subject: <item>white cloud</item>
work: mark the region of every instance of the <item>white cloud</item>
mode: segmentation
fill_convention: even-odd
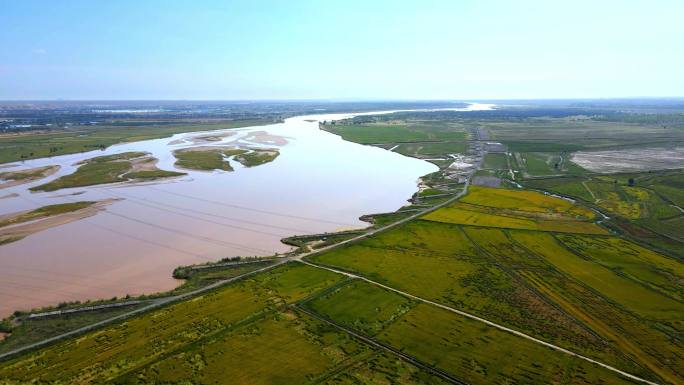
[[[43,55],[47,53],[47,50],[42,48],[38,48],[33,50],[32,53],[38,55]]]

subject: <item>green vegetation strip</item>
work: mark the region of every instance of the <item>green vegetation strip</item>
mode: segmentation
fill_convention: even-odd
[[[234,171],[226,157],[242,154],[245,150],[229,148],[210,148],[206,147],[199,149],[188,148],[190,149],[175,150],[174,155],[177,159],[176,166],[188,169],[207,171],[215,170]]]
[[[246,167],[254,167],[271,162],[279,156],[279,151],[274,149],[250,149],[215,147],[191,147],[191,148],[176,150],[173,155],[177,158],[176,166],[188,169],[207,171],[215,170],[234,171],[227,157],[231,157],[238,162]]]
[[[149,154],[142,152],[126,152],[124,153],[92,158],[82,162],[77,170],[73,174],[66,175],[45,184],[33,187],[29,190],[36,191],[54,191],[60,189],[121,182],[137,179],[152,179],[186,175],[181,173],[156,169],[136,171],[131,172],[134,162],[149,162],[154,158],[146,158]]]
[[[168,137],[178,133],[225,129],[272,124],[272,120],[255,119],[253,120],[229,121],[214,123],[159,125],[152,124],[129,126],[103,126],[85,127],[76,129],[34,134],[23,134],[0,136],[0,163],[4,163],[28,159],[32,159],[90,151],[98,149],[104,149],[114,144],[125,142],[131,142]]]
[[[14,216],[8,218],[0,221],[0,228],[10,225],[17,224],[34,220],[48,217],[63,214],[80,210],[91,206],[98,202],[92,201],[80,201],[78,202],[49,205],[21,214]]]

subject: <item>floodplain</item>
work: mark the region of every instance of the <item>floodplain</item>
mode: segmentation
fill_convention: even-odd
[[[653,117],[637,119],[590,109],[516,108],[487,111],[410,111],[379,115],[337,116],[338,120],[314,119],[310,122],[351,141],[429,161],[439,169],[420,178],[417,192],[397,211],[368,213],[361,218],[371,223],[370,228],[285,236],[283,242],[297,248],[290,253],[265,259],[232,260],[177,267],[174,276],[187,282],[172,292],[132,298],[159,304],[143,312],[0,361],[0,378],[11,385],[28,382],[67,383],[208,383],[225,382],[265,384],[492,384],[625,384],[629,383],[674,384],[683,382],[684,272],[676,224],[681,216],[681,169],[599,174],[572,161],[577,151],[629,150],[647,137],[650,146],[683,140],[678,124],[658,128]],[[17,346],[107,317],[93,313],[45,320],[1,327],[18,331],[5,339]],[[220,161],[243,165],[276,164],[286,158],[288,147],[279,147],[279,158],[244,159],[250,153],[220,154]],[[235,136],[205,133],[193,145],[216,145]],[[63,308],[78,309],[82,304],[70,303]],[[204,175],[224,175],[219,170]],[[121,308],[111,314],[127,314]],[[126,298],[107,303],[125,303]]]

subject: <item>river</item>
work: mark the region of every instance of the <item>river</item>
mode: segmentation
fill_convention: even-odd
[[[418,178],[438,169],[433,164],[375,147],[344,141],[338,136],[318,129],[319,122],[353,117],[358,114],[326,114],[292,117],[281,123],[263,126],[178,134],[167,138],[114,145],[104,150],[25,161],[2,171],[11,171],[49,165],[60,165],[60,170],[50,177],[31,183],[0,190],[0,195],[17,194],[16,197],[0,199],[0,215],[52,204],[85,200],[120,199],[96,215],[36,233],[19,241],[0,246],[0,318],[16,310],[51,305],[64,301],[106,298],[170,290],[179,284],[171,275],[174,267],[241,255],[268,255],[287,252],[291,248],[281,243],[280,238],[298,234],[326,232],[368,226],[357,218],[363,214],[393,211],[404,205],[416,190]],[[149,183],[103,185],[34,193],[27,189],[73,172],[77,162],[97,156],[114,154],[128,151],[147,151],[157,158],[161,169],[188,172],[187,176]],[[172,152],[177,149],[199,145],[222,145],[235,143],[279,149],[281,155],[274,162],[247,169],[232,161],[234,172],[177,170]],[[466,110],[490,109],[489,105],[471,104]],[[209,135],[215,136],[211,142],[198,143],[196,139]],[[362,113],[365,114],[388,113],[392,111]],[[216,142],[216,136],[229,135]]]

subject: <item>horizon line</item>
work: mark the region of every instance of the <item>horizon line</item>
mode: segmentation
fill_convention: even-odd
[[[307,98],[286,98],[240,99],[159,99],[152,98],[146,99],[139,99],[135,98],[129,99],[88,98],[66,99],[61,98],[53,99],[35,99],[31,98],[23,99],[0,99],[0,103],[9,102],[455,102],[470,102],[477,101],[481,102],[500,101],[572,101],[576,100],[580,101],[603,100],[638,100],[642,99],[651,100],[684,100],[684,95],[682,96],[621,96],[589,97],[551,97],[529,98],[459,98],[455,99],[439,98],[432,99],[424,98],[411,99],[407,98]]]

